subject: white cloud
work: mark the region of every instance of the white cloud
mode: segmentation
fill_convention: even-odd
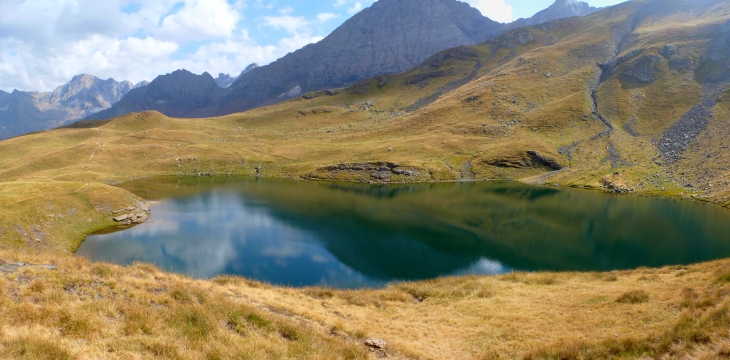
[[[363,6],[360,1],[356,1],[354,5],[350,8],[347,10],[348,14],[354,14],[362,10],[363,8]]]
[[[335,0],[335,3],[334,1],[333,6],[338,7],[344,6],[347,2],[347,0]]]
[[[194,1],[187,1],[182,9],[164,18],[162,25],[156,35],[162,39],[169,40],[196,41],[226,37],[230,36],[235,29],[237,24],[240,19],[240,14],[230,6],[226,0],[196,0]]]
[[[48,0],[0,0],[0,90],[11,91],[15,88],[26,91],[49,91],[80,73],[88,73],[99,77],[133,81],[152,80],[157,76],[183,67],[198,74],[207,71],[213,74],[220,72],[237,74],[253,61],[265,65],[308,44],[322,39],[313,29],[321,32],[322,24],[338,16],[331,13],[311,14],[311,19],[292,15],[296,10],[290,6],[274,8],[273,2],[264,0]],[[274,35],[262,45],[250,37],[247,27],[283,29],[286,33]],[[248,11],[267,12],[275,16],[245,16]]]
[[[322,22],[325,22],[339,17],[339,15],[332,13],[321,13],[317,15],[318,20]]]
[[[285,30],[290,33],[294,34],[299,33],[305,30],[309,23],[305,18],[300,16],[298,17],[286,15],[280,16],[269,16],[263,17],[264,23],[267,26],[275,28],[280,28]]]
[[[460,0],[469,4],[480,11],[484,15],[495,21],[505,23],[513,22],[513,8],[503,0]]]

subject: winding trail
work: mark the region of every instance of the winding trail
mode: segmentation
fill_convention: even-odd
[[[97,157],[98,153],[101,149],[103,147],[103,143],[101,142],[102,130],[98,129],[99,133],[95,141],[96,142],[98,146],[93,152],[89,159],[84,165],[83,167],[88,170],[88,165]]]

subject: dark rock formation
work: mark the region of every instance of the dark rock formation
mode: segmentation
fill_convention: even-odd
[[[628,63],[626,63],[620,66],[617,71],[621,80],[627,83],[632,83],[647,84],[655,82],[657,80],[657,76],[660,71],[659,66],[663,60],[659,55],[648,54]]]
[[[31,132],[49,129],[63,125],[101,111],[110,107],[136,86],[128,81],[117,82],[113,79],[103,80],[86,74],[76,76],[68,83],[57,88],[52,92],[43,93],[15,91],[11,94],[0,91],[0,140]]]
[[[534,161],[540,164],[548,167],[554,170],[559,170],[563,169],[563,166],[553,159],[549,157],[544,156],[539,153],[535,151],[527,151],[528,155],[531,156]]]
[[[95,120],[106,119],[124,115],[134,112],[140,112],[148,110],[154,110],[175,117],[203,117],[213,112],[216,107],[217,100],[227,93],[230,89],[223,89],[218,86],[212,76],[207,73],[197,75],[185,70],[179,70],[170,74],[159,76],[148,85],[142,88],[132,90],[120,101],[107,110],[91,115],[86,119]]]

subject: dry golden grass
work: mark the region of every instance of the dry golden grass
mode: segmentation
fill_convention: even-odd
[[[372,80],[365,92],[293,100],[244,113],[212,119],[173,119],[154,112],[131,114],[87,129],[61,129],[0,141],[0,259],[7,262],[55,263],[59,271],[28,268],[0,276],[0,356],[13,359],[126,358],[363,358],[371,356],[362,344],[366,336],[388,340],[391,358],[453,359],[545,358],[558,359],[655,358],[727,358],[730,351],[728,308],[730,262],[724,261],[681,268],[647,269],[606,274],[515,274],[498,277],[464,277],[394,285],[381,290],[283,289],[228,276],[199,282],[142,265],[125,268],[67,257],[93,231],[111,226],[114,212],[143,200],[111,185],[151,176],[170,175],[226,174],[369,181],[367,174],[328,172],[321,168],[342,163],[391,161],[419,171],[419,177],[393,177],[394,181],[438,181],[506,179],[601,189],[604,177],[642,194],[700,198],[730,206],[727,99],[719,101],[708,129],[689,150],[684,159],[672,167],[657,165],[656,139],[700,99],[700,86],[690,77],[662,67],[656,83],[638,88],[610,78],[598,87],[599,109],[616,128],[609,136],[597,137],[606,127],[591,116],[590,91],[600,72],[596,65],[638,47],[653,52],[672,42],[690,56],[701,56],[709,45],[708,29],[730,20],[730,6],[721,2],[707,11],[686,11],[641,22],[620,50],[607,45],[647,0],[640,0],[595,15],[531,29],[534,42],[508,49],[499,40],[473,47],[482,65],[474,79],[411,114],[406,108],[474,70],[477,60],[450,58],[441,66],[455,75],[428,80],[428,84],[404,86],[406,78],[428,71],[419,69],[391,77],[384,87]],[[554,174],[544,167],[521,164],[531,149],[570,167]],[[615,168],[607,158],[612,144],[622,161]]]
[[[730,261],[721,261],[690,266],[602,273],[519,273],[501,276],[447,278],[415,283],[397,283],[378,290],[339,290],[324,288],[295,289],[275,287],[240,278],[224,276],[207,281],[193,280],[141,264],[127,267],[93,263],[81,258],[35,255],[14,251],[0,251],[2,262],[54,263],[58,270],[29,267],[0,275],[0,355],[5,358],[36,359],[152,358],[281,359],[358,359],[376,356],[363,345],[366,337],[382,338],[388,342],[387,354],[392,358],[431,359],[496,359],[535,358],[574,359],[643,358],[693,358],[697,356],[722,357],[730,343]]]

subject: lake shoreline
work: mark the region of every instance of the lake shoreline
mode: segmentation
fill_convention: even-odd
[[[281,212],[286,223],[293,222],[295,231],[305,230],[314,225],[329,228],[324,219],[346,216],[338,221],[353,225],[347,216],[356,216],[357,221],[371,217],[374,222],[355,228],[331,228],[334,249],[377,228],[393,229],[367,237],[373,239],[386,239],[391,236],[409,237],[413,234],[434,231],[434,238],[426,242],[428,249],[443,249],[460,244],[461,239],[476,237],[470,241],[487,247],[458,250],[473,259],[448,271],[437,271],[436,276],[450,276],[458,269],[470,269],[467,274],[484,272],[473,267],[477,260],[489,259],[497,261],[478,269],[503,266],[528,271],[606,271],[681,264],[688,264],[717,259],[714,255],[701,255],[693,259],[681,254],[682,250],[647,251],[649,244],[663,226],[656,218],[661,212],[670,217],[676,211],[690,212],[680,216],[704,222],[693,225],[707,228],[706,240],[718,238],[708,219],[728,215],[724,209],[713,209],[669,197],[630,196],[620,197],[615,194],[576,188],[526,184],[503,180],[491,181],[366,184],[356,182],[300,181],[278,177],[227,176],[217,177],[192,177],[164,176],[126,183],[120,188],[146,199],[178,199],[171,203],[164,201],[163,213],[156,213],[154,219],[162,224],[145,225],[144,230],[118,229],[90,234],[112,239],[157,232],[156,228],[178,228],[183,226],[188,230],[174,236],[177,240],[166,245],[166,235],[146,236],[140,244],[156,244],[151,249],[166,248],[169,253],[180,240],[189,237],[219,239],[221,230],[228,237],[242,229],[224,230],[227,225],[219,226],[212,220],[216,215],[205,210],[188,208],[178,216],[172,210],[181,204],[198,204],[198,195],[207,203],[231,202],[237,208],[251,202],[269,215]],[[552,244],[576,255],[568,262],[547,258],[552,263],[522,263],[532,257],[527,248]],[[625,255],[605,259],[583,244],[595,242],[617,254],[638,252],[636,257]],[[693,238],[692,232],[664,233],[666,241],[682,244],[679,250],[687,247],[687,239]],[[116,257],[128,251],[107,239],[104,245],[116,250],[106,250],[90,245],[94,252],[112,252]],[[600,226],[593,235],[583,235],[576,226]],[[349,253],[365,254],[364,249],[349,249],[331,260],[351,257]],[[349,260],[349,266],[385,256],[385,254]],[[196,251],[201,254],[218,247],[227,248],[231,245],[218,245],[214,242]],[[389,249],[394,245],[378,240],[368,247]],[[519,214],[516,225],[508,218],[500,220],[503,212]],[[196,230],[199,218],[212,223],[206,230]],[[391,280],[420,280],[419,276],[402,274]],[[311,203],[321,204],[309,210],[308,197],[322,198]],[[694,252],[704,249],[703,240],[697,238]],[[199,241],[191,238],[187,241],[194,250]],[[276,224],[281,220],[278,215],[265,223]],[[606,206],[611,216],[596,212]],[[710,254],[725,254],[720,248],[705,253]],[[391,249],[397,253],[410,254],[411,250]],[[115,235],[117,230],[126,230],[131,235]],[[153,263],[158,262],[141,257],[134,260]],[[294,240],[295,243],[309,244],[312,240]],[[620,242],[609,240],[611,236],[619,236]],[[420,220],[410,217],[410,213],[419,214]],[[230,216],[238,211],[232,208],[226,213]],[[516,258],[503,263],[504,256]],[[599,267],[578,264],[606,264]],[[285,248],[293,243],[286,242],[279,245]],[[525,221],[539,225],[522,225]],[[482,226],[477,224],[485,220],[489,221]],[[247,231],[256,234],[256,227]],[[434,265],[439,261],[424,261]],[[658,231],[640,230],[644,227]],[[120,242],[128,245],[131,239]],[[252,249],[244,253],[256,254]],[[649,261],[638,261],[644,256]],[[623,224],[614,230],[614,224]],[[241,221],[252,216],[242,216]],[[251,263],[251,259],[239,263]],[[211,277],[204,274],[195,277]]]

